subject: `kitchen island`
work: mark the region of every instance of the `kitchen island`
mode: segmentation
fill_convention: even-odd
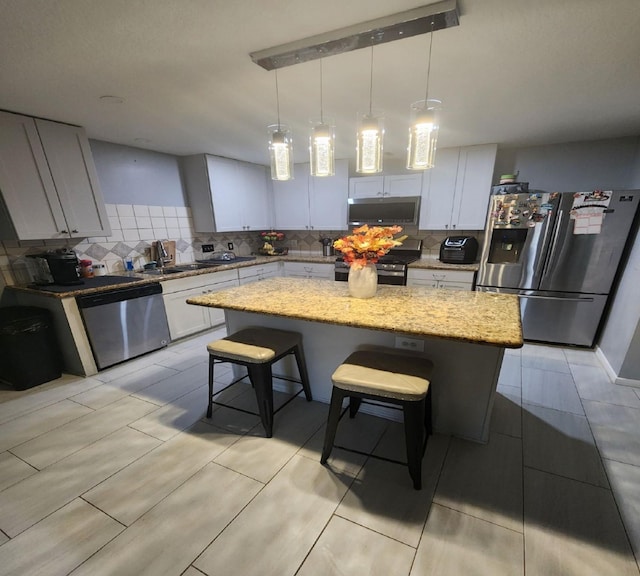
[[[382,346],[422,351],[435,363],[432,379],[434,427],[436,431],[482,442],[488,441],[490,418],[504,350],[523,346],[518,298],[505,295],[460,291],[432,290],[421,287],[379,286],[377,296],[371,299],[356,299],[349,296],[347,284],[323,280],[288,278],[271,278],[263,281],[188,299],[189,304],[225,309],[227,329],[231,333],[248,326],[263,326],[299,331],[302,335],[314,399],[328,403],[331,395],[331,373],[353,351],[364,346]],[[274,367],[274,374],[296,374],[288,358]],[[395,419],[399,417],[395,411],[365,406],[362,410]]]

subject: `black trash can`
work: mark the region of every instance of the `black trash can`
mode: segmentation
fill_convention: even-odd
[[[62,362],[58,344],[55,335],[51,311],[42,308],[21,306],[0,307],[0,380],[20,390],[26,389],[60,377]]]

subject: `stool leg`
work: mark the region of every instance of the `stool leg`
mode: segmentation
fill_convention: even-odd
[[[267,438],[272,438],[273,422],[273,393],[271,365],[267,364],[260,364],[248,367],[251,381],[253,382],[261,420],[266,433]]]
[[[424,418],[425,402],[422,400],[417,402],[414,401],[403,403],[405,437],[407,454],[408,469],[413,482],[414,487],[417,491],[421,489],[421,472],[423,452],[423,440]]]
[[[362,401],[362,398],[358,397],[351,396],[349,402],[349,417],[354,419],[358,411]]]
[[[305,395],[307,401],[312,401],[312,396],[308,374],[303,350],[300,345],[296,345],[293,350],[297,365],[300,377]]]
[[[431,387],[429,387],[425,400],[425,428],[427,436],[431,435],[433,431],[432,428],[432,406],[431,391]]]
[[[209,359],[208,383],[209,395],[207,414],[207,418],[211,418],[212,414],[213,398],[214,376],[214,366],[215,362],[214,358],[210,354]]]
[[[342,408],[342,404],[345,393],[335,387],[333,387],[327,424],[325,434],[323,449],[321,459],[321,464],[326,464],[332,450],[338,425],[340,418]]]

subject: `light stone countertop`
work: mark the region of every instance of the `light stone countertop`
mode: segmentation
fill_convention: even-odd
[[[249,312],[354,327],[491,345],[508,348],[519,348],[523,345],[518,297],[514,295],[452,290],[436,290],[416,286],[402,287],[379,285],[376,297],[369,299],[350,298],[347,284],[325,280],[290,278],[270,278],[263,281],[187,299],[189,304]]]

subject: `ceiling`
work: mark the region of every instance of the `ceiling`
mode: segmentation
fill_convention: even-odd
[[[253,64],[248,53],[428,4],[429,0],[83,0],[0,0],[0,108],[84,126],[91,138],[181,155],[205,152],[263,164],[268,164],[266,125],[276,122],[275,74]],[[637,0],[458,0],[460,26],[434,32],[429,96],[443,101],[439,147],[495,143],[501,146],[519,146],[640,135],[640,7]],[[385,158],[401,162],[405,155],[410,102],[424,98],[429,37],[425,34],[377,46],[373,52],[373,106],[385,113]],[[363,49],[323,59],[324,114],[336,120],[337,158],[353,158],[355,151],[355,120],[357,112],[368,109],[371,50]],[[278,70],[281,120],[292,126],[296,162],[307,161],[308,120],[320,113],[320,64],[314,60]],[[124,99],[120,104],[100,98],[108,95]]]

